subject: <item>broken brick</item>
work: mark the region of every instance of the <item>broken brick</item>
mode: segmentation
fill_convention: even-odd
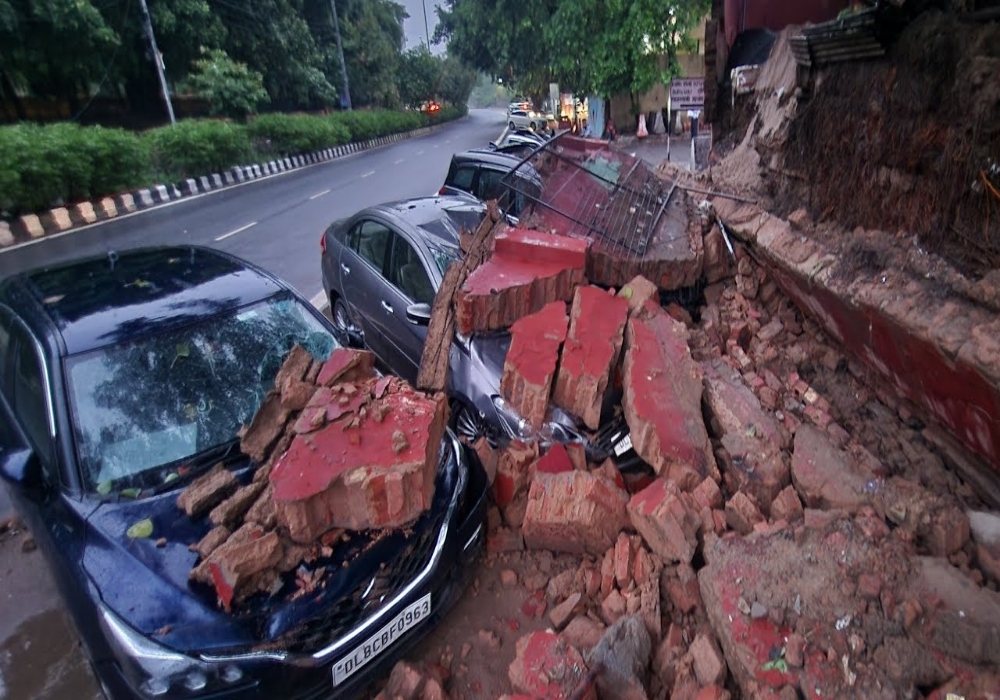
[[[627,325],[624,367],[624,412],[635,450],[661,476],[670,478],[683,490],[693,489],[701,480],[717,471],[703,420],[701,407],[702,375],[700,366],[692,360],[687,340],[687,330],[652,302],[648,301],[630,320]]]
[[[514,689],[539,700],[566,700],[579,697],[593,697],[592,693],[586,696],[577,695],[577,691],[586,690],[588,669],[580,653],[562,638],[552,631],[537,631],[522,637],[517,641],[515,657],[508,670],[508,677]]]
[[[630,574],[632,566],[632,549],[629,536],[623,532],[618,535],[618,538],[614,546],[614,565],[615,579],[620,590],[626,590],[631,580]]]
[[[236,490],[238,483],[234,474],[225,468],[222,463],[218,463],[209,471],[195,480],[181,492],[177,499],[177,506],[192,518],[197,518],[221,502]]]
[[[574,613],[582,598],[582,593],[578,592],[572,594],[559,604],[550,610],[549,614],[549,618],[555,630],[562,630]]]
[[[711,509],[720,508],[723,506],[723,497],[718,485],[713,478],[706,478],[693,490],[692,495],[693,499],[701,506]]]
[[[324,364],[317,377],[316,384],[322,387],[329,387],[336,383],[359,382],[375,377],[374,367],[375,357],[370,351],[347,348],[336,348]]]
[[[790,523],[798,519],[803,517],[803,507],[798,495],[794,487],[790,485],[782,490],[772,502],[770,511],[772,520],[783,520]]]
[[[628,314],[628,302],[593,286],[580,286],[576,291],[571,308],[569,328],[554,385],[552,399],[555,404],[583,420],[592,431],[598,429],[607,391],[611,385],[612,373],[617,365]]]
[[[664,568],[661,581],[661,589],[666,589],[666,596],[678,612],[687,615],[702,607],[702,601],[697,576],[690,564],[680,563],[673,573]]]
[[[506,552],[524,551],[524,542],[521,534],[518,530],[502,527],[488,534],[486,546],[487,552],[491,554]]]
[[[273,567],[280,561],[282,554],[282,545],[276,532],[265,533],[255,524],[246,524],[212,552],[207,558],[191,571],[192,580],[213,585],[223,607],[228,611],[234,603],[255,592],[255,577]]]
[[[574,465],[565,446],[560,443],[553,443],[542,457],[541,457],[534,463],[529,471],[532,475],[541,473],[552,474],[566,472],[574,470]]]
[[[511,329],[511,343],[506,356],[501,382],[501,393],[519,415],[536,430],[540,428],[548,410],[551,387],[561,346],[566,337],[568,320],[565,304],[561,302],[552,302],[535,313],[525,316],[516,322]]]
[[[302,382],[313,365],[313,359],[310,353],[303,347],[296,344],[289,353],[275,377],[274,386],[277,391],[283,394],[287,386],[292,382]]]
[[[280,396],[276,394],[271,394],[264,401],[254,416],[242,437],[240,447],[242,452],[259,464],[263,464],[268,458],[270,449],[283,433],[291,412],[281,405]]]
[[[741,534],[746,535],[754,530],[754,526],[765,521],[756,504],[750,496],[741,491],[735,494],[727,503],[725,509],[727,522],[731,528]]]
[[[438,457],[447,419],[447,402],[443,394],[427,397],[393,378],[391,391],[387,386],[381,399],[370,396],[371,405],[388,409],[382,421],[354,416],[329,424],[317,432],[296,436],[288,450],[277,461],[270,476],[277,519],[294,541],[308,543],[332,528],[358,529],[397,527],[412,521],[430,506],[438,463]],[[397,451],[391,436],[398,432],[408,438],[406,446]]]
[[[588,650],[599,642],[604,632],[605,626],[584,614],[580,614],[572,619],[561,632],[561,636],[565,639],[574,647],[580,650]]]
[[[482,465],[487,477],[487,486],[492,487],[496,476],[499,459],[499,453],[490,446],[488,441],[484,435],[474,443],[473,447]]]
[[[726,664],[718,647],[713,638],[705,634],[697,634],[692,643],[690,649],[693,659],[694,670],[699,683],[703,686],[722,685],[726,676]]]
[[[212,509],[209,515],[210,522],[214,525],[232,525],[242,518],[255,501],[266,486],[266,482],[253,482],[236,490],[234,494]]]
[[[558,301],[567,302],[572,299],[576,287],[585,283],[584,272],[588,243],[582,240],[525,229],[509,229],[496,234],[493,253],[489,260],[480,265],[465,279],[455,303],[456,324],[459,332],[466,336],[478,332],[509,328],[522,318],[539,311],[547,304]]]
[[[295,380],[289,380],[281,391],[280,397],[282,407],[290,411],[300,411],[306,407],[317,389],[315,385],[301,381]]]
[[[619,289],[618,296],[626,300],[628,304],[628,310],[629,314],[634,313],[642,307],[648,299],[658,304],[659,300],[659,291],[657,286],[640,274]]]
[[[853,513],[869,502],[866,493],[867,484],[874,476],[865,466],[850,458],[846,452],[836,448],[825,433],[811,426],[803,425],[795,433],[791,472],[793,481],[806,506],[813,508],[840,509]]]
[[[230,529],[224,526],[216,526],[205,535],[193,548],[198,554],[201,559],[207,558],[210,554],[230,537],[231,533]]]
[[[701,524],[693,502],[688,495],[680,493],[675,485],[659,477],[644,490],[632,497],[628,504],[628,514],[633,525],[643,538],[649,548],[664,560],[690,562],[697,547],[697,537]]]
[[[497,505],[502,508],[508,505],[519,495],[524,492],[528,484],[529,466],[537,458],[538,452],[537,442],[533,441],[529,443],[513,440],[499,455],[493,489],[494,498]]]
[[[617,589],[613,589],[603,600],[600,607],[601,615],[605,622],[609,625],[615,624],[627,611],[626,602],[623,596]]]
[[[557,552],[586,553],[600,555],[613,545],[618,535],[629,524],[626,509],[628,498],[624,491],[609,481],[586,472],[573,471],[556,474],[538,474],[530,486],[527,509],[522,527],[525,544],[529,547]]]

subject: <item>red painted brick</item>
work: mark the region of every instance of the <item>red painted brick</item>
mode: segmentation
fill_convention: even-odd
[[[316,380],[316,384],[320,386],[330,386],[335,383],[363,381],[374,377],[374,355],[369,351],[345,348],[338,348],[332,352],[330,356],[323,366]]]
[[[787,486],[778,495],[771,504],[771,518],[774,520],[783,520],[790,523],[803,517],[803,508],[801,502],[797,493],[793,486]]]
[[[545,474],[555,474],[574,470],[574,466],[566,449],[561,443],[554,443],[543,456],[536,461],[530,471],[534,474],[544,473]]]
[[[516,644],[516,655],[508,670],[508,677],[514,689],[538,700],[566,700],[577,697],[576,690],[586,687],[588,670],[581,654],[553,631],[539,631],[521,637]],[[592,691],[583,697],[593,698]]]
[[[529,466],[537,457],[537,442],[526,443],[514,440],[499,455],[493,489],[494,497],[497,505],[502,508],[511,503],[515,498],[526,490],[529,479]]]
[[[643,306],[647,300],[651,300],[658,305],[659,301],[659,291],[656,285],[641,275],[638,275],[619,289],[618,296],[625,299],[628,304],[628,310],[630,314],[635,312]]]
[[[552,302],[537,312],[525,316],[516,322],[511,329],[511,344],[506,357],[501,382],[501,394],[525,420],[536,429],[540,428],[547,412],[552,383],[561,346],[566,337],[568,320],[563,302]]]
[[[570,301],[577,286],[585,283],[584,272],[588,245],[586,241],[524,229],[501,231],[494,239],[494,251],[490,259],[478,267],[466,278],[456,301],[456,321],[459,332],[468,336],[475,332],[507,328],[523,317],[541,310],[546,304],[556,301]]]
[[[628,311],[628,300],[610,295],[599,287],[583,286],[578,288],[574,297],[570,315],[570,325],[553,391],[553,402],[584,421],[588,427],[595,430],[599,427],[602,408],[606,394],[611,384],[611,375],[618,363]]]
[[[358,529],[396,527],[409,523],[429,507],[433,494],[441,441],[447,420],[447,401],[443,394],[432,397],[416,392],[396,377],[387,382],[372,381],[358,386],[358,394],[366,394],[366,412],[346,415],[315,432],[296,436],[288,449],[276,462],[269,476],[277,519],[295,542],[309,543],[332,528]]]
[[[632,549],[629,537],[625,532],[619,534],[614,547],[614,563],[615,579],[620,590],[626,590],[631,580],[632,558]]]
[[[638,311],[627,324],[624,366],[624,412],[636,451],[661,476],[670,478],[683,490],[693,489],[702,479],[717,472],[701,411],[702,375],[699,365],[692,360],[687,340],[688,331],[650,300]]]
[[[697,547],[697,537],[701,524],[694,502],[688,495],[680,493],[671,482],[658,478],[646,489],[632,497],[628,504],[628,513],[632,523],[650,549],[664,560],[690,562]]]
[[[573,471],[556,474],[538,474],[531,484],[522,531],[526,545],[533,548],[554,551],[600,555],[613,545],[619,533],[629,525],[626,507],[628,498],[625,492],[607,480],[586,472]]]
[[[685,615],[690,614],[703,606],[697,576],[690,564],[682,563],[677,568],[675,575],[666,578],[666,571],[664,575],[666,579],[665,586],[668,597],[676,610]]]

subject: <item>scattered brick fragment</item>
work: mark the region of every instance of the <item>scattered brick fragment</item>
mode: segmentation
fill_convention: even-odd
[[[241,451],[259,464],[263,464],[267,459],[271,448],[284,431],[286,423],[291,415],[290,411],[281,405],[280,396],[276,394],[270,394],[264,401],[251,421],[241,439]]]
[[[263,482],[252,482],[245,486],[238,488],[234,494],[212,509],[208,517],[213,525],[232,525],[241,519],[256,500],[267,484]]]
[[[328,387],[338,383],[359,382],[375,377],[374,366],[375,359],[374,354],[368,351],[349,348],[337,348],[331,354],[322,367],[316,379],[316,384],[322,387]]]
[[[743,535],[749,534],[757,524],[765,521],[757,505],[751,497],[741,491],[735,494],[726,504],[725,510],[727,522],[731,528]]]
[[[206,473],[195,480],[181,492],[177,500],[177,506],[190,517],[195,518],[199,517],[221,502],[236,490],[238,483],[234,474],[225,468],[223,464],[219,463]]]
[[[659,299],[659,291],[657,286],[640,274],[619,289],[618,296],[627,301],[629,314],[635,313],[644,305],[646,301],[651,300],[658,305]]]
[[[501,509],[506,506],[526,490],[528,484],[529,468],[538,456],[538,444],[534,441],[527,443],[515,440],[500,452],[497,465],[497,471],[493,487],[494,500]]]
[[[701,524],[692,499],[687,495],[680,492],[674,484],[659,477],[644,490],[632,497],[628,504],[628,514],[632,523],[652,551],[666,561],[690,562],[697,547],[697,537]]]
[[[282,545],[276,532],[265,533],[255,524],[245,524],[190,572],[192,580],[213,585],[223,607],[228,611],[234,603],[238,603],[259,590],[262,581],[275,581],[277,573],[271,570],[269,576],[259,576],[272,569],[280,560],[282,555]]]
[[[726,663],[714,639],[707,634],[698,634],[693,641],[690,648],[693,659],[694,670],[699,683],[703,686],[722,685],[726,677]]]
[[[873,473],[857,462],[850,459],[848,453],[835,447],[825,433],[811,426],[804,425],[796,432],[791,471],[794,484],[807,506],[815,508],[840,509],[854,513],[869,502],[865,487],[874,477]]]
[[[588,670],[580,653],[554,632],[548,631],[539,631],[521,637],[516,644],[516,654],[508,672],[510,682],[514,689],[538,700],[567,700],[578,698],[594,698],[593,691],[589,689]]]

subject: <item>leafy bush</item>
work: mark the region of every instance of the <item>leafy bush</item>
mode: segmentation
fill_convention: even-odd
[[[209,120],[185,120],[173,125],[150,130],[143,135],[151,149],[154,169],[172,179],[202,175],[219,171],[250,160],[253,154],[246,127],[228,122]]]
[[[362,141],[394,133],[407,131],[418,128],[427,124],[426,116],[418,112],[408,112],[383,110],[357,111],[341,112],[330,115],[330,119],[346,126],[351,134],[350,141]]]
[[[137,134],[123,129],[113,129],[96,126],[81,129],[80,134],[92,160],[92,170],[89,189],[90,196],[94,197],[121,192],[147,183],[150,178],[150,151],[147,143]]]
[[[247,128],[257,150],[265,155],[280,156],[293,155],[309,151],[314,151],[349,142],[352,138],[348,129],[345,125],[323,117],[274,113],[256,117],[249,122]]]
[[[270,98],[263,85],[263,77],[259,72],[249,69],[246,64],[234,60],[222,49],[213,49],[209,50],[202,48],[202,58],[193,62],[194,69],[187,78],[191,88],[208,102],[211,114],[240,118],[256,111],[259,106],[268,102]]]

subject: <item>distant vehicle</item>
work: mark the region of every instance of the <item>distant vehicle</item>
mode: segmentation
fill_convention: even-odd
[[[523,98],[517,98],[510,102],[507,109],[508,115],[513,111],[517,110],[526,111],[531,111],[533,108],[531,102]]]
[[[503,180],[520,162],[521,158],[515,155],[502,153],[487,149],[476,149],[454,154],[444,184],[438,194],[443,195],[465,193],[469,193],[481,201],[497,200],[505,213],[517,218],[527,202],[525,195],[539,196],[541,189],[541,179],[531,166],[527,165],[517,171],[518,187],[510,188],[503,184]]]
[[[330,300],[334,322],[344,343],[369,346],[393,372],[413,381],[419,369],[433,302],[448,264],[460,258],[459,232],[477,228],[486,208],[465,198],[441,196],[395,202],[366,208],[348,219],[333,223],[323,234],[321,259],[324,285]],[[614,452],[620,465],[640,462],[632,447],[627,425],[621,417],[605,425],[591,444],[571,414],[551,406],[545,423],[537,433],[500,395],[500,383],[511,338],[507,332],[457,337],[451,348],[448,393],[452,403],[452,425],[459,435],[473,441],[484,436],[495,444],[512,439],[537,437],[562,443],[579,442],[598,462]]]
[[[419,111],[432,114],[437,112],[441,110],[440,104],[432,100],[421,103]]]
[[[546,123],[545,116],[532,110],[515,109],[508,113],[508,128],[513,131],[522,130],[539,131]]]
[[[388,674],[392,663],[435,625],[461,592],[483,543],[486,477],[478,461],[450,431],[443,440],[432,508],[404,533],[353,533],[305,568],[323,578],[314,595],[300,598],[294,572],[280,579],[280,590],[250,597],[236,614],[218,609],[215,591],[193,586],[187,579],[198,555],[188,549],[212,528],[207,517],[192,521],[177,511],[177,495],[191,480],[221,462],[247,484],[255,467],[238,449],[239,429],[253,417],[288,352],[298,343],[322,359],[338,346],[334,327],[289,286],[260,269],[218,251],[180,246],[129,251],[17,274],[0,283],[0,474],[53,572],[105,695],[110,699],[201,698],[226,699],[347,697]],[[130,525],[151,520],[153,537],[132,539]]]

